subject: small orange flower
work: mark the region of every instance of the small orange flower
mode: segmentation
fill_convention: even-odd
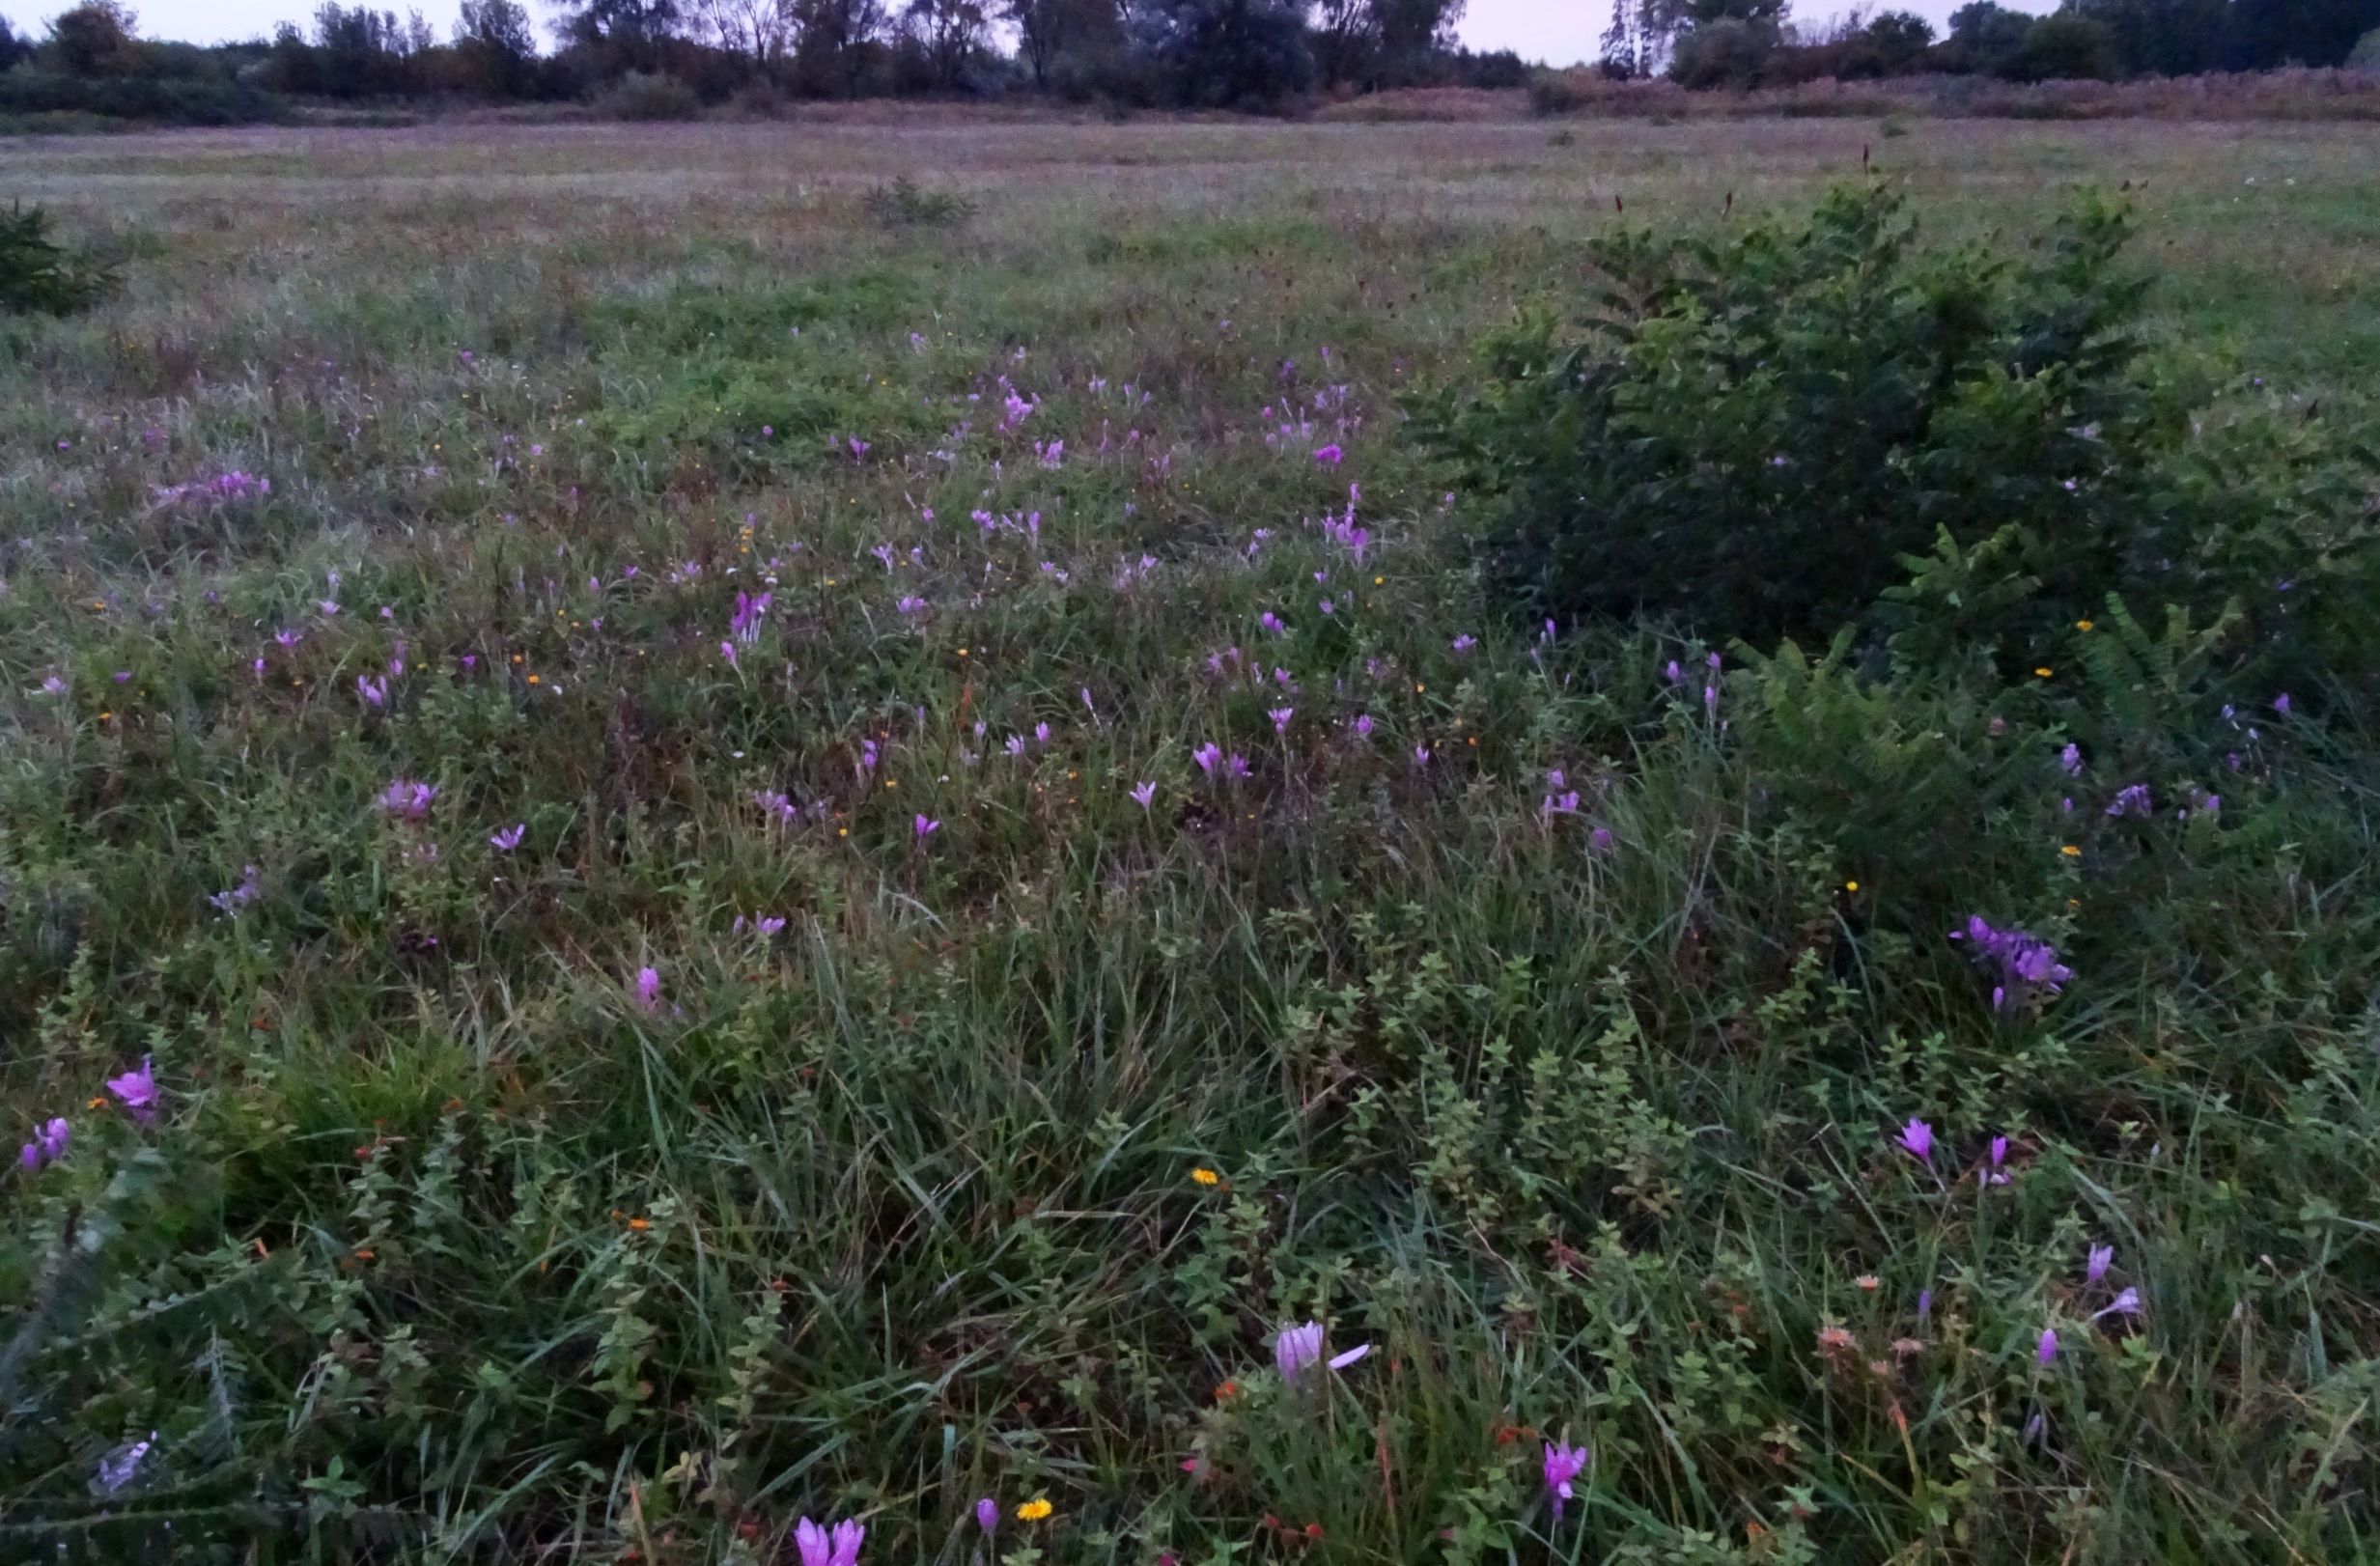
[[[644,1232],[651,1229],[651,1220],[647,1217],[637,1216],[628,1219],[628,1226],[633,1232]]]
[[[1227,1379],[1218,1385],[1215,1395],[1218,1402],[1228,1402],[1240,1396],[1243,1388],[1236,1379]]]
[[[1855,1281],[1855,1286],[1865,1292],[1874,1292],[1880,1288],[1881,1280],[1876,1274],[1861,1274]]]
[[[1190,1177],[1193,1183],[1203,1187],[1213,1188],[1220,1185],[1220,1176],[1215,1169],[1201,1166],[1192,1168]]]

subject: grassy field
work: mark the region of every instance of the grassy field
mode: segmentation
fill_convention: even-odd
[[[2380,132],[2368,127],[1774,121],[1714,125],[713,126],[213,133],[8,145],[0,182],[123,261],[123,290],[86,317],[0,327],[0,1084],[30,1143],[0,1234],[0,1555],[10,1559],[780,1561],[797,1518],[862,1520],[867,1561],[2352,1561],[2373,1547],[2380,1383],[2380,900],[2370,714],[2157,709],[2233,771],[2174,776],[2108,745],[2072,778],[2043,708],[1954,712],[1803,787],[1815,692],[1735,648],[1500,618],[1463,561],[1467,503],[1401,429],[1409,387],[1463,381],[1482,331],[1579,293],[1582,240],[1621,223],[1720,230],[1880,169],[1936,235],[2035,235],[2079,182],[2130,191],[2169,360],[2281,408],[2358,405],[2380,354]],[[1970,911],[2050,935],[2075,974],[2060,996],[2003,1011],[1947,931]],[[2024,795],[1945,818],[1895,755],[2037,757]],[[2226,797],[2187,823],[2107,813],[2132,783]],[[1358,1361],[1274,1368],[1283,1327],[1312,1320]],[[1591,1452],[1556,1516],[1547,1441]]]

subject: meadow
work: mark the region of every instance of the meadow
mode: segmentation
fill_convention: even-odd
[[[1472,378],[1483,334],[1582,296],[1584,242],[1625,225],[1719,234],[1860,180],[1897,183],[1925,235],[2026,242],[2085,183],[2130,204],[2160,362],[2294,421],[2368,410],[2380,345],[2380,131],[2353,125],[1811,121],[1430,125],[1042,124],[917,123],[214,132],[9,144],[0,182],[119,265],[118,292],[83,316],[0,321],[0,1081],[20,1161],[0,1202],[0,1556],[18,1560],[853,1562],[800,1522],[860,1524],[864,1562],[2338,1562],[2374,1552],[2380,1383],[2380,744],[2361,670],[2288,690],[2219,691],[2211,635],[2140,603],[2081,624],[2016,685],[1902,689],[1834,662],[1654,626],[1534,622],[1498,604],[1469,551],[1474,499],[1409,428],[1418,398]],[[2038,936],[1996,975],[1965,940],[1972,916]]]

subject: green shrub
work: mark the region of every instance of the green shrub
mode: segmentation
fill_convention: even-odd
[[[2013,527],[1997,553],[2012,590],[1971,601],[1966,652],[1996,647],[2030,663],[2046,634],[2096,611],[2113,592],[2211,611],[2236,600],[2252,627],[2294,613],[2303,625],[2310,583],[2372,583],[2368,454],[2320,429],[2222,421],[2201,432],[2189,398],[2151,372],[2135,332],[2144,285],[2117,265],[2131,224],[2116,209],[2087,197],[2023,261],[1973,246],[1921,248],[1898,195],[1874,185],[1833,191],[1805,225],[1767,224],[1722,242],[1625,234],[1594,247],[1607,285],[1599,315],[1576,331],[1538,316],[1490,345],[1488,386],[1469,402],[1425,407],[1424,427],[1490,505],[1483,545],[1491,578],[1530,617],[1651,616],[1757,641],[1828,637],[1839,628],[1901,629],[1883,597],[1942,542],[1969,550]]]
[[[89,259],[71,253],[49,238],[47,213],[41,207],[25,208],[16,203],[0,219],[0,312],[11,314],[42,313],[64,316],[86,308],[100,296],[113,282],[112,271]]]
[[[658,122],[690,121],[700,117],[702,103],[693,89],[674,76],[659,72],[629,71],[594,103],[595,110],[604,118],[631,122]]]
[[[884,228],[953,227],[964,221],[972,212],[972,203],[958,192],[922,187],[904,174],[887,185],[880,184],[869,191],[865,199],[869,214],[876,223]]]

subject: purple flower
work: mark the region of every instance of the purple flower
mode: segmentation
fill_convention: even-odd
[[[1130,792],[1132,797],[1146,813],[1152,806],[1157,785],[1154,781],[1143,781],[1136,784]]]
[[[913,831],[915,839],[921,842],[939,830],[941,825],[940,822],[922,813],[918,813],[913,818]]]
[[[834,1524],[831,1533],[804,1516],[797,1524],[796,1541],[801,1566],[855,1566],[865,1535],[865,1527],[854,1519]]]
[[[2072,970],[2058,962],[2056,948],[2022,929],[1997,929],[1978,915],[1972,915],[1965,930],[1950,933],[1949,938],[1966,942],[1972,957],[1995,970],[1994,1010],[2002,1010],[2030,999],[2035,991],[2055,995],[2072,976]]]
[[[1453,651],[1459,654],[1467,652],[1476,645],[1477,638],[1467,632],[1456,635],[1450,644]]]
[[[378,805],[385,813],[402,820],[418,822],[425,819],[438,792],[436,786],[403,778],[391,782],[378,797]]]
[[[104,1081],[105,1088],[121,1102],[136,1118],[145,1124],[154,1119],[154,1109],[159,1098],[159,1091],[154,1077],[153,1057],[146,1056],[137,1070]]]
[[[2109,1304],[2093,1314],[2090,1319],[2095,1322],[2109,1315],[2137,1316],[2142,1309],[2142,1300],[2138,1288],[2126,1287]]]
[[[2284,691],[2277,695],[2272,704],[2273,710],[2280,715],[2286,716],[2290,714],[2292,706],[2290,694]]]
[[[2153,799],[2146,785],[2135,783],[2122,789],[2106,810],[2106,815],[2113,818],[2135,816],[2146,817],[2153,814]]]
[[[387,694],[387,685],[384,680],[377,682],[366,676],[359,675],[355,682],[359,695],[368,707],[377,708],[384,706]]]
[[[2054,1328],[2043,1328],[2036,1344],[2036,1360],[2038,1365],[2045,1368],[2053,1364],[2058,1354],[2058,1335]]]
[[[1197,747],[1192,753],[1193,760],[1205,775],[1212,777],[1222,756],[1221,748],[1211,741]]]
[[[1022,757],[1025,754],[1026,742],[1022,736],[1011,736],[1004,743],[1005,753],[1013,758]]]
[[[1921,1162],[1929,1163],[1934,1142],[1934,1133],[1929,1124],[1921,1119],[1914,1118],[1899,1131],[1896,1140],[1898,1145]]]
[[[255,865],[243,865],[240,881],[234,886],[210,896],[207,902],[226,916],[236,916],[240,908],[253,901],[260,895],[259,871]]]
[[[2068,776],[2080,776],[2083,770],[2083,762],[2079,748],[2076,744],[2069,742],[2060,751],[2060,767]]]
[[[1313,454],[1313,459],[1317,463],[1328,466],[1336,466],[1343,459],[1343,450],[1337,443],[1330,443],[1316,449]]]
[[[2113,1262],[2114,1250],[2112,1245],[2094,1245],[2089,1248],[2086,1258],[2086,1284],[2097,1284],[2104,1278]]]
[[[1245,779],[1251,774],[1249,765],[1244,753],[1232,752],[1227,759],[1225,769],[1227,777],[1234,779]]]
[[[1282,1328],[1275,1340],[1274,1353],[1276,1365],[1284,1379],[1294,1383],[1302,1373],[1323,1359],[1325,1348],[1325,1329],[1319,1322],[1309,1321],[1301,1325]],[[1370,1352],[1371,1344],[1365,1343],[1327,1360],[1330,1370],[1340,1370],[1364,1357]]]
[[[1035,741],[1046,746],[1050,741],[1051,731],[1049,722],[1043,721],[1036,724],[1034,732]]]
[[[1549,820],[1556,814],[1575,814],[1579,809],[1581,797],[1578,791],[1572,790],[1557,795],[1550,794],[1545,797],[1542,806],[1542,815]]]
[[[1599,855],[1608,854],[1612,851],[1614,844],[1613,834],[1607,825],[1599,825],[1592,829],[1589,840],[1592,851]]]
[[[96,1477],[97,1486],[102,1495],[111,1496],[122,1491],[132,1479],[154,1447],[157,1434],[153,1430],[147,1439],[131,1442],[101,1458],[98,1466]]]
[[[1986,1185],[2007,1185],[2010,1178],[2003,1167],[2009,1142],[2005,1135],[1996,1135],[1989,1144],[1988,1166],[1982,1178]]]
[[[753,921],[752,928],[764,939],[771,937],[783,931],[788,921],[784,916],[757,916]]]
[[[980,1529],[987,1535],[993,1534],[996,1529],[999,1518],[999,1506],[992,1496],[984,1496],[977,1501],[974,1508],[974,1516]]]
[[[1544,1446],[1542,1468],[1544,1485],[1551,1496],[1554,1522],[1559,1523],[1566,1502],[1574,1497],[1574,1482],[1592,1461],[1588,1447],[1547,1442]]]
[[[509,853],[518,847],[525,833],[525,822],[499,830],[489,837],[488,842],[499,852]]]
[[[1417,744],[1414,747],[1413,754],[1414,763],[1416,769],[1425,769],[1430,760],[1431,753],[1426,745]]]
[[[1352,729],[1358,738],[1368,738],[1372,732],[1374,725],[1369,713],[1359,713],[1353,722]]]
[[[1930,1288],[1920,1289],[1917,1303],[1917,1320],[1921,1327],[1927,1323],[1929,1319],[1934,1298]]]
[[[34,1137],[23,1145],[20,1161],[26,1170],[33,1171],[63,1157],[70,1141],[71,1130],[68,1121],[62,1118],[53,1118],[36,1128]]]
[[[634,990],[638,1004],[649,1013],[658,1011],[662,982],[657,968],[649,965],[640,967],[634,976]]]
[[[1268,610],[1259,615],[1259,627],[1274,636],[1285,634],[1287,629],[1285,625],[1274,612]]]
[[[880,758],[880,750],[877,741],[864,739],[860,742],[860,756],[857,766],[862,776],[876,768]]]
[[[1273,722],[1277,736],[1285,736],[1286,730],[1296,709],[1289,707],[1269,709],[1268,714]]]

